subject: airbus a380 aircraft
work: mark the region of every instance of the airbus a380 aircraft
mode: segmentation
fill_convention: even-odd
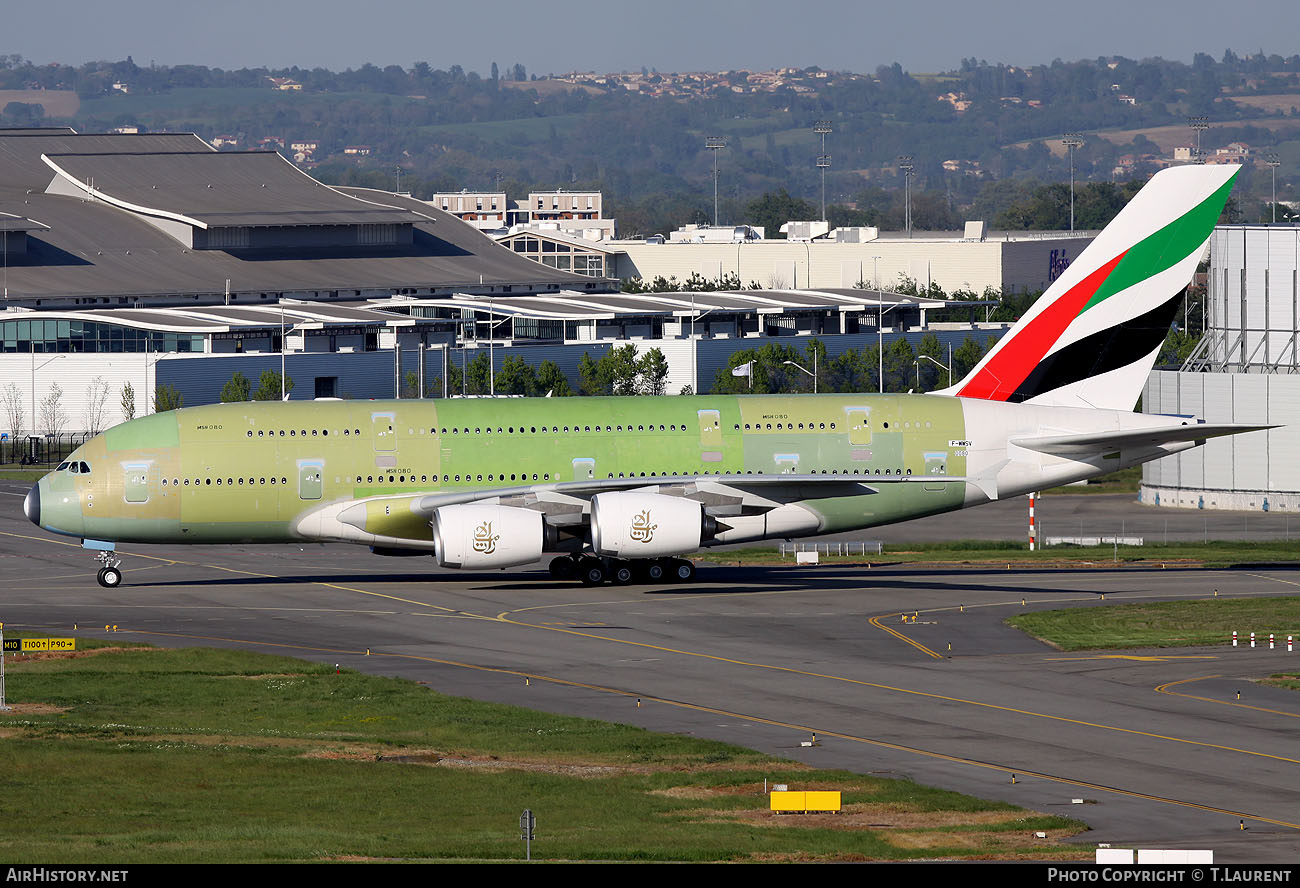
[[[1114,471],[1196,446],[1206,439],[1264,427],[1204,424],[1193,417],[1131,413],[1230,190],[1235,168],[1189,165],[1159,172],[963,381],[934,394],[232,403],[175,410],[129,421],[93,438],[34,486],[24,502],[29,520],[99,551],[101,586],[121,583],[114,543],[247,543],[354,542],[381,554],[432,554],[443,567],[484,569],[525,565],[553,552],[552,574],[596,583],[692,578],[695,569],[683,556],[709,545],[840,532],[951,511]]]

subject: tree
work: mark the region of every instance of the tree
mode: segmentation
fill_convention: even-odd
[[[598,376],[598,363],[592,359],[588,353],[584,352],[582,357],[579,361],[578,368],[580,393],[584,395],[599,395],[608,393],[602,389],[601,381]]]
[[[135,394],[134,389],[129,381],[122,386],[120,398],[121,412],[124,421],[130,421],[134,419],[136,413]]]
[[[85,428],[92,436],[97,435],[104,429],[106,419],[107,403],[110,392],[110,386],[102,376],[96,376],[86,390],[86,401]]]
[[[913,388],[912,375],[914,371],[913,362],[915,358],[915,353],[911,345],[905,338],[900,337],[886,347],[884,356],[885,390],[893,392],[904,392]]]
[[[465,367],[465,382],[469,394],[484,395],[490,394],[492,389],[492,376],[489,356],[487,352],[483,350]]]
[[[641,394],[652,396],[661,396],[665,394],[667,377],[669,372],[669,367],[661,348],[652,348],[638,358],[637,363],[637,370],[639,378],[639,389]]]
[[[765,237],[770,239],[785,237],[779,231],[781,225],[791,220],[811,220],[820,216],[820,212],[808,201],[791,197],[783,187],[775,192],[768,192],[748,204],[745,209],[745,217],[751,224],[764,227]]]
[[[574,394],[566,377],[555,362],[547,360],[540,365],[537,375],[537,394],[559,397],[570,396]]]
[[[252,400],[259,401],[278,401],[282,399],[283,395],[291,392],[294,386],[294,380],[286,375],[283,382],[283,393],[282,395],[281,377],[280,373],[270,369],[265,369],[260,375],[258,389],[253,393]]]
[[[241,372],[236,371],[231,378],[223,387],[220,393],[219,398],[222,403],[230,403],[248,401],[251,395],[251,383]]]
[[[62,408],[63,389],[57,383],[53,383],[50,387],[48,394],[39,404],[39,427],[46,436],[56,436],[61,433],[67,421],[67,417]]]
[[[511,355],[504,359],[500,372],[496,374],[495,387],[497,393],[505,394],[530,396],[536,394],[538,385],[534,369],[521,357]]]
[[[638,369],[635,345],[629,343],[625,346],[612,348],[599,362],[602,366],[601,377],[608,380],[609,390],[615,395],[625,396],[638,394]]]
[[[417,372],[413,371],[408,371],[403,374],[402,393],[402,398],[413,399],[418,398],[422,396],[419,385],[419,376]]]
[[[14,382],[9,382],[0,395],[0,403],[3,403],[6,427],[15,441],[24,428],[26,397]]]
[[[181,408],[183,404],[183,394],[169,383],[155,388],[155,414]]]

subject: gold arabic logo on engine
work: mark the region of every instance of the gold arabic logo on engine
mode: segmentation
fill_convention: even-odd
[[[496,543],[501,537],[492,533],[492,522],[486,521],[475,528],[472,546],[475,551],[488,555],[495,553]]]
[[[652,541],[657,524],[651,524],[651,511],[647,509],[633,516],[630,532],[631,539],[643,543],[648,543]]]

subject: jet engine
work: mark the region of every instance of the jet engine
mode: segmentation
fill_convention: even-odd
[[[681,497],[632,492],[608,492],[593,496],[591,502],[591,531],[593,548],[598,554],[628,558],[652,558],[689,553],[697,550],[703,539],[710,538],[716,533],[716,520],[704,514],[701,503]]]
[[[531,563],[539,559],[548,542],[554,543],[554,529],[546,524],[542,513],[527,509],[486,504],[468,503],[440,507],[433,512],[431,521],[437,562],[443,567],[462,568],[503,568]]]

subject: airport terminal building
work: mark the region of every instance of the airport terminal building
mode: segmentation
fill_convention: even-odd
[[[661,349],[670,365],[666,391],[705,391],[733,353],[775,339],[799,347],[816,335],[831,355],[904,337],[916,345],[925,333],[936,333],[944,347],[1001,336],[1007,325],[981,322],[983,303],[967,302],[965,320],[935,324],[928,315],[945,302],[847,286],[788,286],[729,292],[619,293],[615,256],[580,262],[573,243],[568,263],[534,237],[500,244],[439,208],[405,195],[324,185],[272,152],[218,152],[192,134],[82,135],[65,128],[0,130],[0,287],[0,434],[36,435],[99,428],[122,420],[127,386],[134,394],[135,416],[152,411],[156,389],[171,385],[189,405],[213,402],[236,371],[256,383],[263,370],[284,371],[295,382],[290,397],[380,398],[410,395],[432,397],[457,394],[446,389],[447,369],[487,352],[496,370],[512,354],[535,366],[553,360],[576,387],[578,362],[624,344]],[[818,248],[782,243],[801,252]]]

